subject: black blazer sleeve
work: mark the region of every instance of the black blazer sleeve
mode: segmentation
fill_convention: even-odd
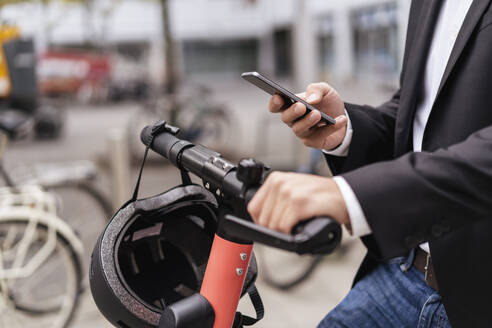
[[[468,223],[483,219],[492,219],[492,125],[473,133],[463,142],[432,152],[412,152],[394,160],[372,164],[342,175],[352,188],[361,205],[383,257],[388,258],[405,254],[410,249],[423,242],[441,238],[446,234]]]
[[[391,100],[376,108],[345,103],[346,109],[350,118],[353,130],[353,134],[348,156],[344,157],[325,155],[329,166],[334,175],[349,171],[362,166],[376,162],[391,159],[393,155],[394,143],[394,130],[397,110],[399,106],[400,94],[399,89]]]

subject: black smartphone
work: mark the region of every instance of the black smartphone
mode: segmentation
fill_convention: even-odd
[[[242,78],[258,87],[271,95],[279,94],[283,98],[285,103],[284,108],[287,108],[298,101],[306,106],[306,112],[301,118],[305,116],[314,110],[319,110],[313,106],[286,89],[257,72],[246,72],[241,75]],[[321,117],[321,122],[328,124],[334,125],[336,123],[335,119],[324,113],[320,111]]]

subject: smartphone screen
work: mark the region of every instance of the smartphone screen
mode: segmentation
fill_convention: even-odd
[[[300,102],[306,106],[306,112],[304,116],[308,114],[312,111],[318,109],[313,106],[286,89],[257,72],[245,72],[240,76],[244,79],[249,82],[273,96],[273,95],[277,94],[281,96],[284,100],[286,104],[284,107],[287,108],[291,105],[296,102]],[[328,124],[334,125],[336,123],[335,119],[324,113],[320,111],[321,117],[321,122]]]

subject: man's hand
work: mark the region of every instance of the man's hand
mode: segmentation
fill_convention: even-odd
[[[320,149],[330,150],[341,144],[346,133],[347,121],[344,104],[341,98],[336,91],[332,87],[325,83],[315,83],[309,85],[306,92],[297,95],[327,114],[336,119],[336,124],[320,126],[318,124],[322,118],[318,111],[314,111],[302,119],[298,119],[306,113],[306,107],[300,103],[296,103],[283,111],[284,101],[279,95],[274,95],[270,100],[268,106],[269,110],[274,113],[281,112],[282,121],[291,127],[296,136],[307,146]]]
[[[263,226],[286,233],[290,233],[293,227],[299,222],[317,216],[329,216],[341,224],[348,224],[350,223],[346,205],[337,185],[332,178],[321,177],[313,175],[294,173],[272,172],[263,185],[248,204],[248,211],[256,223]]]

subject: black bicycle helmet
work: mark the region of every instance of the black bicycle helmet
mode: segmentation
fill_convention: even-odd
[[[157,196],[128,202],[115,214],[98,240],[92,255],[90,275],[90,287],[96,304],[105,317],[116,327],[158,327],[161,314],[168,306],[193,294],[199,292],[203,279],[206,266],[214,235],[217,229],[217,203],[215,197],[203,187],[196,185],[187,185],[177,187]],[[257,275],[257,264],[253,255],[245,281],[243,294],[253,285]]]

